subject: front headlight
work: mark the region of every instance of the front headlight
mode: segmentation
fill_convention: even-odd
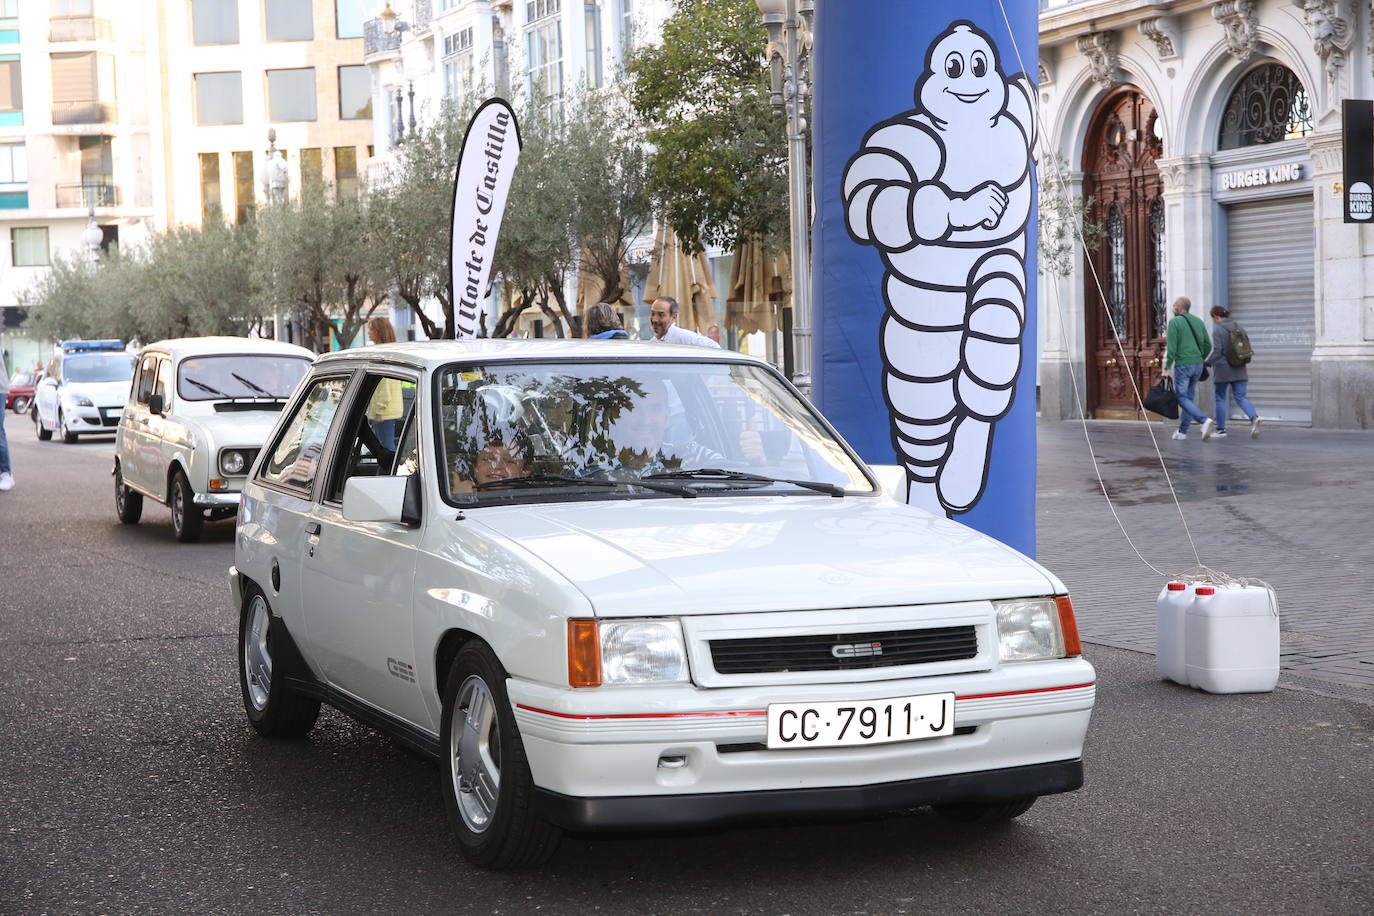
[[[244,473],[248,463],[248,457],[246,452],[240,450],[226,449],[220,453],[220,471],[226,475],[240,475]]]
[[[685,645],[679,621],[671,619],[601,621],[580,619],[569,621],[569,684],[576,687],[687,682],[688,674]]]
[[[1067,655],[1059,605],[1054,598],[1038,598],[993,602],[999,645],[999,655],[1002,662],[1018,662],[1061,658]]]
[[[94,405],[92,401],[86,396],[79,394],[72,394],[70,397],[73,405],[83,407],[93,407]]]

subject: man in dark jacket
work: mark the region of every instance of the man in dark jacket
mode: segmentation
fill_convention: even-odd
[[[1205,359],[1209,352],[1206,329],[1201,319],[1190,314],[1191,302],[1187,297],[1179,297],[1172,305],[1174,316],[1169,322],[1166,331],[1166,354],[1163,375],[1172,376],[1180,410],[1179,427],[1171,437],[1177,440],[1186,439],[1190,423],[1195,421],[1201,424],[1202,437],[1204,441],[1210,438],[1215,428],[1215,422],[1201,411],[1194,401],[1196,386],[1205,367]]]

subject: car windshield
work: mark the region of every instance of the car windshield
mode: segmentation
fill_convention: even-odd
[[[706,496],[727,493],[866,493],[874,490],[863,469],[818,417],[771,372],[757,365],[725,362],[578,362],[447,367],[439,373],[438,392],[449,497],[459,505],[526,500],[623,498],[628,495]]]
[[[66,358],[63,365],[63,374],[67,382],[90,383],[128,381],[132,378],[134,363],[134,356],[126,353],[112,353],[71,356]]]
[[[178,373],[177,395],[180,399],[190,401],[220,400],[236,398],[265,398],[286,399],[310,366],[310,361],[302,357],[255,354],[236,354],[188,358],[181,361]]]

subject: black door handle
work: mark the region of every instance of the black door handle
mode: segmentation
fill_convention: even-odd
[[[318,536],[322,530],[319,522],[307,522],[305,530],[308,535]]]

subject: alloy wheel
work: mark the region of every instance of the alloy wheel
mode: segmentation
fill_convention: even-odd
[[[266,708],[271,690],[272,661],[268,645],[270,625],[270,615],[265,599],[260,595],[255,595],[251,601],[248,613],[249,619],[243,642],[245,682],[249,699],[255,709],[260,711]]]
[[[463,684],[453,708],[450,736],[451,770],[458,809],[468,829],[475,833],[482,833],[490,826],[500,798],[500,732],[492,693],[481,677],[469,676]]]

